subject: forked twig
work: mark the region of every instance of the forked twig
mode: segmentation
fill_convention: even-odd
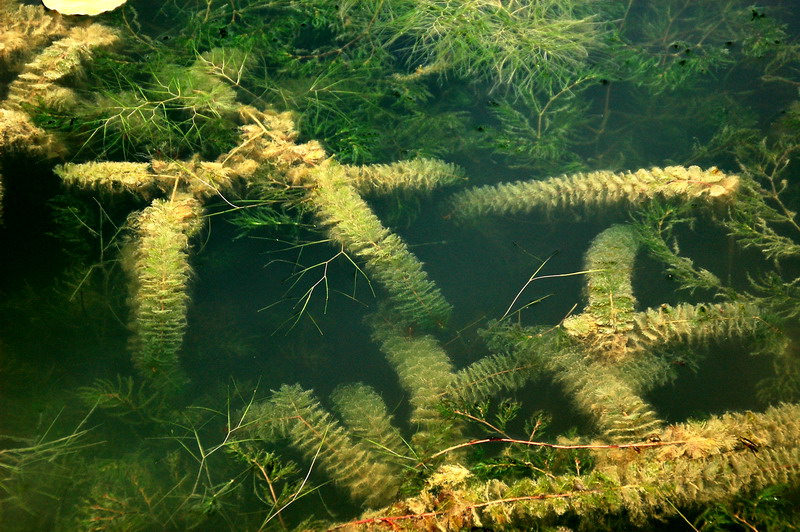
[[[277,516],[280,516],[281,512],[296,501],[300,497],[304,495],[302,491],[309,479],[315,464],[324,444],[327,433],[328,427],[327,427],[321,438],[320,443],[310,464],[303,480],[294,494],[286,504],[285,504],[274,513],[266,518],[257,531],[261,532],[268,523]]]
[[[601,271],[596,269],[592,270],[586,270],[568,273],[544,275],[545,276],[538,276],[539,272],[544,268],[547,263],[555,254],[555,252],[542,261],[542,262],[536,269],[516,295],[503,315],[498,321],[502,321],[510,314],[512,309],[522,294],[531,283],[536,280],[566,277],[594,273]],[[533,304],[534,304],[539,302],[550,296],[548,295],[533,301],[521,307],[518,311],[522,310]]]

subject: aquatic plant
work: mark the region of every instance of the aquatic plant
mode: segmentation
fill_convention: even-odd
[[[582,312],[565,318],[560,325],[561,333],[576,343],[558,341],[555,349],[547,333],[525,332],[513,344],[517,350],[523,345],[545,342],[546,347],[532,347],[529,356],[513,355],[502,360],[515,370],[521,363],[551,371],[555,379],[562,382],[577,405],[593,419],[602,435],[611,441],[636,441],[660,430],[662,424],[653,410],[641,397],[642,392],[673,377],[674,369],[665,356],[680,343],[682,363],[694,363],[685,346],[703,347],[711,340],[735,337],[753,338],[779,359],[787,348],[787,339],[762,316],[762,309],[750,303],[734,301],[718,304],[681,305],[676,308],[665,304],[655,309],[636,312],[632,283],[634,260],[642,241],[653,241],[652,223],[637,226],[615,225],[596,236],[587,254],[585,266],[587,304]],[[596,173],[479,188],[458,193],[448,202],[451,212],[460,218],[483,214],[534,213],[557,218],[564,211],[598,215],[617,205],[630,210],[634,205],[695,203],[701,199],[726,202],[734,209],[740,177],[727,175],[714,168],[708,171],[672,167],[624,174]],[[655,256],[663,260],[674,270],[678,263],[691,270],[690,260],[670,252],[666,245],[653,247]],[[489,333],[495,336],[503,327],[494,327]],[[703,272],[704,278],[714,277],[708,272]]]
[[[63,156],[67,150],[56,137],[35,124],[24,108],[44,101],[49,106],[64,108],[74,103],[74,95],[71,90],[57,84],[61,78],[81,72],[81,62],[91,57],[94,48],[111,46],[119,39],[115,31],[98,24],[68,28],[59,16],[49,14],[40,6],[18,5],[14,2],[6,1],[0,4],[0,26],[2,33],[0,40],[0,73],[4,76],[10,72],[16,74],[16,79],[9,84],[3,101],[0,105],[0,156],[15,153],[23,153],[51,158]],[[0,221],[2,218],[3,180],[0,172]],[[50,43],[43,50],[39,48]],[[36,49],[39,53],[31,54]]]
[[[438,326],[446,321],[449,307],[434,284],[428,280],[419,263],[399,238],[384,227],[357,192],[357,186],[372,192],[400,187],[426,190],[460,179],[459,173],[452,165],[426,160],[376,167],[346,168],[326,159],[325,151],[315,142],[296,144],[297,135],[290,116],[271,112],[263,112],[244,106],[238,111],[247,122],[242,128],[241,143],[212,162],[196,160],[184,162],[155,160],[150,163],[100,162],[61,165],[56,171],[67,183],[113,190],[129,190],[145,197],[167,194],[174,190],[183,190],[198,197],[211,197],[231,189],[238,182],[308,189],[307,199],[331,238],[357,257],[364,259],[367,272],[390,293],[391,304],[409,325]],[[387,184],[378,186],[377,179],[386,178]]]
[[[369,34],[391,49],[397,48],[414,75],[445,75],[451,73],[461,78],[487,80],[492,87],[522,92],[531,92],[539,88],[558,84],[586,63],[591,52],[599,48],[598,21],[593,20],[589,11],[581,2],[558,0],[544,2],[536,5],[518,1],[500,2],[474,0],[455,5],[436,2],[420,5],[410,2],[397,2],[390,5],[361,5],[356,2],[346,2],[339,7],[343,16],[370,29]]]
[[[118,34],[113,30],[99,24],[92,24],[85,27],[74,26],[61,38],[55,41],[25,63],[23,69],[8,88],[8,93],[3,103],[3,121],[6,126],[3,142],[5,149],[22,146],[28,151],[41,153],[48,157],[57,157],[63,155],[65,148],[54,138],[39,127],[26,115],[18,113],[33,105],[42,105],[64,111],[78,106],[77,97],[73,90],[58,84],[59,80],[69,75],[74,75],[80,72],[82,62],[90,58],[94,48],[111,46],[118,40]]]
[[[733,339],[776,360],[777,375],[760,388],[762,398],[796,400],[799,373],[786,322],[800,314],[796,280],[783,278],[790,269],[768,268],[745,287],[724,281],[681,252],[674,228],[706,216],[773,263],[797,258],[796,221],[780,180],[798,143],[768,144],[737,148],[744,167],[741,176],[693,166],[573,173],[573,168],[608,166],[572,151],[580,142],[598,142],[609,115],[610,86],[593,135],[578,135],[587,124],[586,88],[626,80],[655,94],[695,83],[706,69],[727,64],[726,54],[701,47],[731,28],[732,2],[723,2],[723,23],[674,36],[671,27],[685,15],[703,23],[712,13],[705,6],[672,12],[636,45],[630,39],[643,16],[603,2],[591,17],[586,3],[562,1],[531,5],[515,2],[418,3],[395,0],[376,4],[311,2],[204,1],[163,7],[189,22],[149,36],[133,8],[108,16],[121,30],[76,22],[73,26],[39,10],[0,8],[0,29],[9,27],[4,67],[20,73],[0,114],[0,149],[26,156],[61,153],[48,143],[96,160],[75,159],[54,168],[71,195],[80,191],[133,198],[122,258],[129,276],[131,355],[140,377],[101,378],[77,390],[80,399],[108,416],[105,423],[130,426],[114,458],[84,457],[76,501],[60,520],[73,526],[103,528],[290,528],[283,511],[316,489],[308,482],[321,474],[356,503],[374,509],[349,527],[396,526],[517,528],[567,524],[641,525],[687,514],[701,506],[733,503],[779,483],[798,487],[797,405],[783,404],[759,413],[733,413],[669,426],[645,393],[675,378],[682,365],[695,366],[719,343]],[[249,222],[313,227],[379,289],[382,302],[367,324],[406,396],[399,417],[370,385],[352,383],[337,387],[329,399],[299,385],[283,385],[268,396],[219,407],[222,391],[211,389],[185,406],[189,364],[179,363],[191,300],[191,239],[206,223],[203,212],[254,211]],[[447,202],[449,218],[486,224],[485,215],[537,215],[549,222],[625,213],[634,221],[603,229],[590,243],[580,275],[585,275],[585,308],[550,326],[529,327],[515,305],[482,333],[490,353],[463,368],[442,335],[453,309],[406,241],[375,213],[369,198],[409,191],[425,193],[465,181],[458,167],[429,157],[461,142],[465,159],[487,158],[477,145],[536,169],[554,167],[571,175],[463,190]],[[588,435],[560,434],[556,443],[537,441],[543,429],[540,416],[516,419],[535,398],[519,391],[536,379],[555,381],[583,417]],[[640,310],[632,280],[640,247],[650,253],[693,298]],[[467,121],[465,110],[491,92],[497,127],[484,142],[437,139]],[[95,54],[89,41],[110,45],[120,31],[149,54]],[[673,37],[692,44],[692,61],[657,47]],[[92,56],[97,67],[88,79],[66,77]],[[5,16],[13,12],[46,28],[41,35]],[[634,59],[615,65],[602,59],[609,50]],[[45,64],[55,54],[64,57],[64,73]],[[304,470],[279,455],[294,453],[307,463]],[[460,79],[455,88],[436,85],[446,74]],[[434,92],[456,102],[436,107]],[[39,99],[40,81],[56,80]],[[398,161],[401,148],[418,157]],[[473,428],[491,436],[472,441]],[[96,98],[78,88],[102,88]],[[35,51],[20,48],[28,35]],[[263,16],[270,16],[270,32],[263,31]],[[504,446],[496,456],[484,446]],[[400,62],[412,72],[394,72]],[[313,288],[301,300],[303,313]]]
[[[505,324],[492,324],[486,334],[491,348],[498,352],[455,374],[446,354],[432,344],[432,338],[401,335],[389,320],[372,319],[374,334],[408,392],[413,409],[410,421],[416,428],[411,442],[415,455],[441,457],[445,450],[430,455],[431,450],[445,446],[462,432],[458,423],[451,425],[440,415],[443,404],[465,419],[480,421],[496,431],[494,426],[467,413],[470,405],[518,388],[529,381],[547,375],[564,386],[566,395],[592,420],[603,443],[597,448],[623,448],[625,453],[654,444],[686,446],[689,458],[697,459],[716,444],[700,447],[702,441],[663,438],[670,430],[643,396],[644,391],[675,378],[675,368],[670,357],[679,356],[682,361],[693,360],[686,347],[702,348],[735,335],[761,343],[761,349],[785,350],[786,338],[762,318],[756,306],[735,303],[686,305],[675,309],[667,305],[637,313],[631,283],[634,260],[641,242],[638,230],[632,225],[618,225],[601,232],[586,254],[587,304],[583,312],[565,319],[556,330],[527,329]],[[498,496],[500,506],[511,502],[508,512],[517,513],[516,503],[544,500],[531,517],[539,519],[553,512],[571,511],[584,518],[583,511],[596,512],[595,503],[550,508],[546,500],[576,496],[558,494],[570,485],[610,481],[602,459],[587,478],[547,481],[545,491],[526,485],[519,498]],[[665,501],[646,501],[638,491],[624,492],[625,479],[618,484],[605,484],[596,491],[602,501],[617,489],[623,490],[613,512],[628,511],[634,520],[649,520],[655,513],[663,513]],[[453,471],[442,472],[443,482],[456,483],[446,491],[458,501],[466,497]],[[650,483],[660,485],[660,477],[653,475],[631,484],[648,493]],[[704,481],[721,483],[722,469],[703,473]],[[266,411],[264,418],[274,424],[284,415]],[[328,470],[333,479],[347,483],[347,475]],[[294,442],[309,455],[312,448],[300,438]],[[430,512],[446,522],[459,512],[443,516]],[[430,436],[432,427],[439,436],[432,446]],[[395,510],[379,514],[391,521]],[[421,514],[409,514],[401,519],[421,519]],[[662,467],[662,456],[654,459],[654,467]],[[743,489],[758,489],[764,485],[747,484]],[[745,448],[742,440],[728,437]],[[526,523],[517,518],[506,523]],[[469,504],[463,511],[474,514]],[[507,437],[501,441],[515,442]]]
[[[347,490],[353,499],[370,506],[384,504],[395,496],[399,482],[397,465],[381,456],[383,449],[390,449],[397,436],[392,429],[385,407],[379,397],[372,394],[358,397],[370,399],[370,403],[358,404],[359,409],[368,409],[379,416],[370,422],[380,424],[382,428],[377,435],[381,440],[355,439],[327,412],[322,408],[312,393],[297,386],[284,385],[281,389],[275,392],[268,402],[255,406],[253,412],[257,420],[255,433],[262,441],[271,442],[280,437],[288,438],[293,446],[299,448],[308,459],[320,464],[321,468],[340,485]],[[342,396],[341,391],[338,397],[340,408],[344,400],[346,414],[348,401],[356,397]]]
[[[3,2],[0,6],[0,26],[4,30],[0,45],[0,71],[5,75],[10,73],[19,74],[25,69],[31,81],[37,80],[37,72],[48,69],[47,61],[43,59],[28,67],[24,66],[26,60],[30,60],[31,52],[38,49],[52,41],[64,37],[68,30],[60,16],[47,13],[41,6],[18,5],[14,2]],[[44,130],[35,127],[24,113],[19,110],[19,102],[25,95],[24,85],[17,85],[17,103],[11,104],[4,103],[0,111],[0,155],[16,149],[35,149],[46,141],[40,137],[47,137]],[[59,41],[59,46],[53,50],[68,46],[75,40]],[[65,67],[63,74],[69,72],[69,67]],[[53,69],[51,53],[50,69]],[[50,152],[56,150],[44,150]]]
[[[453,378],[453,367],[449,356],[431,335],[410,335],[401,328],[391,314],[383,315],[378,314],[370,319],[374,339],[380,346],[397,375],[401,386],[407,391],[412,409],[409,421],[415,429],[411,442],[416,454],[426,455],[457,437],[463,429],[458,422],[443,416],[440,404],[440,398]]]
[[[14,81],[10,84],[4,106],[12,110],[22,109],[26,105],[31,105],[40,101],[51,107],[63,109],[76,103],[74,93],[65,87],[57,85],[58,81],[70,74],[74,74],[80,67],[81,61],[90,58],[92,48],[110,46],[119,39],[115,31],[99,24],[93,24],[88,26],[71,28],[64,38],[57,40],[43,50],[27,63]]]
[[[327,228],[329,236],[364,261],[367,271],[389,294],[389,302],[407,326],[421,326],[427,328],[441,327],[447,322],[451,308],[433,282],[429,280],[420,263],[408,250],[404,242],[395,234],[386,229],[349,182],[346,172],[338,169],[333,162],[311,173],[315,188],[309,197],[317,212],[322,226]]]
[[[635,172],[617,173],[606,171],[581,173],[542,180],[533,180],[467,189],[456,194],[450,199],[449,214],[456,219],[465,221],[478,216],[522,213],[542,213],[546,216],[562,216],[579,219],[585,216],[597,215],[615,208],[629,209],[656,199],[684,201],[694,199],[715,203],[734,200],[739,181],[738,175],[729,176],[715,167],[706,170],[696,167],[675,167],[640,169]]]
[[[683,516],[678,508],[692,505],[712,503],[726,504],[750,492],[785,483],[796,485],[798,478],[798,405],[779,405],[761,413],[733,413],[670,426],[659,441],[639,442],[623,445],[585,444],[553,444],[519,441],[520,445],[548,445],[564,451],[576,448],[588,450],[599,461],[594,471],[584,474],[542,475],[509,483],[498,481],[482,482],[464,467],[444,466],[430,478],[419,495],[336,528],[374,529],[384,522],[399,526],[461,528],[467,527],[514,528],[556,524],[562,516],[577,516],[594,527],[614,527],[613,515],[624,514],[629,523],[642,526],[656,516],[662,519],[672,516]]]
[[[93,409],[70,430],[64,432],[60,425],[63,409],[44,425],[37,428],[36,437],[21,437],[11,434],[0,434],[0,439],[3,443],[0,449],[0,518],[5,523],[17,522],[31,528],[47,526],[48,519],[35,514],[44,513],[43,509],[53,505],[53,498],[59,490],[63,492],[65,479],[75,482],[75,458],[90,449],[96,449],[98,444],[91,436],[92,429],[86,425]]]
[[[236,137],[236,97],[235,82],[247,66],[247,56],[235,50],[220,48],[197,55],[188,67],[169,62],[162,64],[156,62],[146,66],[144,72],[117,72],[121,59],[105,56],[97,63],[95,76],[102,75],[107,69],[112,71],[117,84],[102,87],[91,96],[93,106],[76,113],[72,118],[77,124],[72,135],[79,131],[82,150],[96,152],[98,157],[140,160],[150,154],[160,157],[179,158],[194,154],[215,156],[234,144]],[[52,108],[44,106],[44,116],[53,115]]]
[[[168,201],[156,200],[146,209],[133,215],[129,223],[134,236],[123,248],[123,266],[128,272],[131,284],[130,293],[133,361],[140,373],[152,379],[157,389],[180,389],[186,380],[179,363],[179,353],[186,325],[186,314],[189,297],[187,288],[191,270],[188,261],[188,241],[203,226],[201,206],[194,198],[179,195]]]
[[[29,50],[38,49],[49,41],[66,34],[67,28],[61,16],[47,11],[41,6],[25,5],[10,1],[4,1],[0,6],[0,23],[4,29],[0,50],[0,63],[4,70],[16,70],[20,63]]]
[[[551,373],[556,381],[561,382],[576,405],[592,419],[603,437],[613,442],[639,441],[663,428],[653,408],[641,397],[643,392],[674,378],[675,366],[669,361],[677,355],[683,364],[696,363],[687,347],[704,348],[711,342],[735,337],[752,338],[765,350],[773,349],[778,357],[786,348],[786,338],[762,318],[758,307],[736,303],[688,305],[675,308],[666,305],[635,313],[631,281],[635,254],[639,246],[636,230],[630,226],[613,226],[596,237],[586,255],[587,289],[587,304],[583,312],[568,317],[560,324],[560,331],[521,331],[513,332],[514,339],[500,340],[507,331],[516,331],[514,327],[497,325],[488,330],[491,342],[505,352],[507,344],[516,353],[503,359],[511,373],[527,366],[533,369],[532,375],[538,377],[542,371]],[[509,385],[516,387],[518,383],[509,381]]]

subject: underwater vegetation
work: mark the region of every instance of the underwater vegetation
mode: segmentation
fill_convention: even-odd
[[[0,237],[6,250],[0,275],[0,524],[2,530],[658,530],[794,530],[800,493],[800,179],[797,168],[800,134],[798,19],[777,5],[755,6],[734,0],[639,2],[569,0],[361,1],[195,0],[159,3],[137,0],[97,17],[72,17],[12,0],[0,0]]]

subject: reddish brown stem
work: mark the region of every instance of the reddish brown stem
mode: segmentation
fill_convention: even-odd
[[[685,440],[662,442],[649,442],[622,444],[593,444],[571,445],[564,445],[514,439],[510,438],[485,438],[487,439],[474,440],[449,447],[434,454],[428,458],[428,461],[436,458],[451,451],[466,447],[485,443],[498,442],[519,444],[538,447],[542,447],[565,450],[584,449],[630,449],[639,450],[644,448],[665,446],[672,445],[679,445],[687,443]]]

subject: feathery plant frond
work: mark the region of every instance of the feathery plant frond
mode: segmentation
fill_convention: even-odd
[[[152,173],[149,163],[123,162],[101,162],[94,161],[80,164],[66,163],[55,167],[54,172],[68,185],[112,191],[120,191],[125,190],[138,193],[145,197],[160,188],[157,176]]]
[[[186,486],[188,477],[182,476],[173,483],[164,483],[159,476],[164,473],[160,460],[170,464],[175,455],[156,460],[133,453],[111,460],[97,459],[92,465],[90,482],[81,502],[73,511],[71,526],[78,529],[119,530],[142,530],[150,528],[164,529],[170,522],[182,528],[190,528],[204,521],[204,517],[200,512],[186,511],[178,515],[174,513],[181,505],[180,494]],[[173,522],[176,517],[180,524]]]
[[[784,485],[766,487],[764,489],[741,495],[733,500],[722,503],[716,502],[711,504],[693,521],[692,525],[699,530],[722,531],[743,522],[757,530],[778,530],[789,527],[800,520],[797,509],[792,505],[793,490]]]
[[[797,220],[796,206],[799,190],[793,185],[790,172],[800,148],[800,103],[794,101],[774,126],[781,128],[782,134],[776,138],[736,144],[734,150],[743,172],[740,199],[729,208],[728,216],[720,221],[734,239],[744,247],[758,250],[766,260],[771,261],[775,266],[774,270],[748,274],[748,278],[752,291],[746,295],[747,299],[768,310],[772,314],[791,320],[800,314],[800,276],[791,277],[791,269],[784,268],[782,264],[791,264],[800,254],[800,225]]]
[[[389,303],[407,326],[440,327],[447,322],[451,309],[438,288],[428,277],[419,261],[408,249],[407,245],[395,234],[386,229],[351,184],[345,170],[332,162],[314,170],[313,179],[316,185],[310,196],[311,203],[317,211],[317,216],[331,238],[353,254],[365,261],[365,267],[372,279],[388,292]]]
[[[662,435],[662,441],[685,441],[682,445],[663,447],[651,457],[643,457],[635,460],[621,471],[620,480],[631,485],[661,485],[668,494],[672,504],[681,505],[703,501],[725,501],[734,496],[771,485],[788,483],[795,484],[799,470],[796,460],[800,452],[794,440],[800,427],[793,416],[797,415],[798,405],[782,405],[768,409],[763,413],[730,413],[717,417],[672,426]],[[641,491],[637,503],[646,505],[642,510],[648,512],[656,509],[649,506],[645,492]],[[655,506],[665,504],[663,499]]]
[[[609,56],[614,57],[614,62],[607,66],[613,69],[614,77],[629,80],[655,94],[695,87],[711,73],[719,72],[738,63],[745,64],[755,58],[784,56],[767,62],[773,68],[786,63],[786,55],[796,55],[796,45],[788,35],[786,25],[779,17],[766,15],[769,9],[735,0],[712,0],[700,3],[687,3],[681,0],[667,0],[657,5],[643,5],[637,10],[627,9],[619,24],[620,34],[609,40]],[[717,87],[717,79],[710,82]]]
[[[13,67],[13,60],[25,50],[36,49],[53,39],[64,36],[68,30],[64,18],[59,13],[46,9],[40,5],[34,6],[5,1],[0,6],[0,23],[4,29],[3,42],[4,46],[0,51],[0,63],[3,69],[9,69]]]
[[[529,359],[562,383],[567,393],[581,410],[589,416],[606,439],[613,442],[639,441],[648,434],[659,431],[663,424],[651,407],[640,396],[639,392],[625,377],[624,373],[604,359],[594,361],[591,353],[582,352],[579,343],[559,340],[560,333],[554,338],[542,336],[535,330],[514,326],[498,324],[487,333],[491,335],[493,344],[511,344],[519,358]]]
[[[352,180],[353,186],[363,195],[367,196],[379,206],[385,206],[385,224],[391,227],[410,225],[422,207],[422,200],[433,192],[437,188],[455,184],[466,179],[461,169],[453,164],[433,159],[417,158],[386,164],[377,164],[357,166],[342,165]]]
[[[187,381],[179,362],[179,354],[186,325],[186,314],[189,301],[188,284],[191,272],[187,252],[189,238],[202,228],[201,208],[199,202],[192,197],[180,196],[173,201],[157,200],[145,210],[132,216],[129,223],[135,234],[123,249],[123,263],[130,276],[131,327],[134,332],[132,340],[134,364],[144,377],[151,380],[157,389],[177,391]]]
[[[4,102],[5,107],[14,110],[19,110],[25,105],[35,105],[41,103],[46,106],[58,109],[70,108],[75,102],[75,95],[72,90],[55,84],[68,75],[74,74],[80,71],[82,61],[92,56],[94,48],[110,46],[119,40],[116,32],[99,24],[93,24],[84,27],[77,26],[70,29],[67,36],[54,42],[24,66],[23,72],[9,85],[7,97]]]
[[[52,505],[53,489],[64,490],[64,483],[67,478],[70,484],[79,483],[83,478],[83,471],[75,467],[76,462],[85,460],[82,453],[99,446],[101,442],[88,440],[92,431],[84,426],[95,409],[91,408],[84,418],[70,431],[62,436],[58,436],[56,426],[63,412],[59,412],[43,429],[37,429],[37,435],[29,437],[21,437],[17,435],[0,434],[0,439],[3,443],[0,453],[0,503],[5,523],[12,516],[19,520],[14,526],[24,527],[26,523],[31,526],[41,522],[38,515],[36,520],[29,520],[26,516],[36,509],[43,508],[36,502],[41,496],[46,503]]]
[[[66,271],[69,301],[85,305],[88,300],[97,303],[96,310],[100,305],[116,323],[122,324],[116,313],[126,298],[116,288],[120,270],[118,254],[124,227],[120,216],[108,210],[97,200],[91,205],[77,198],[64,194],[55,197],[48,202],[48,206],[51,210],[55,228],[50,234],[58,240],[71,265]],[[99,314],[93,313],[94,317],[99,318]]]
[[[109,159],[120,152],[127,160],[148,155],[159,157],[179,157],[194,153],[214,157],[234,144],[235,138],[235,124],[236,94],[234,88],[221,74],[237,75],[228,71],[229,63],[215,64],[226,54],[226,50],[213,50],[197,57],[188,68],[174,64],[155,65],[153,70],[139,75],[141,79],[125,72],[126,64],[120,59],[108,56],[98,68],[123,69],[115,76],[118,85],[100,90],[93,107],[79,113],[75,119],[84,124],[82,136],[83,146]],[[237,55],[231,52],[226,55]]]
[[[760,142],[739,146],[736,154],[746,179],[742,181],[742,196],[735,209],[731,209],[729,218],[723,221],[724,225],[743,246],[757,248],[770,260],[777,261],[788,258],[800,256],[800,225],[797,220],[797,214],[787,206],[785,198],[789,184],[786,174],[790,164],[800,149],[800,103],[794,102],[783,122],[779,124],[790,132],[775,142],[769,142],[764,138]]]
[[[150,389],[145,381],[138,384],[131,376],[125,377],[117,375],[116,380],[106,379],[96,379],[91,385],[78,388],[77,395],[85,405],[93,405],[110,415],[132,423],[164,423],[165,397],[157,390]]]
[[[497,127],[491,127],[489,138],[481,143],[488,148],[507,157],[511,168],[523,168],[536,173],[550,174],[555,171],[576,171],[585,169],[579,157],[572,149],[580,138],[579,128],[587,122],[588,103],[580,101],[578,93],[592,80],[592,75],[576,79],[570,85],[536,93],[524,92],[513,98],[493,99],[490,111],[498,121]]]
[[[69,435],[51,438],[50,432],[59,416],[57,416],[44,433],[33,438],[23,438],[1,435],[1,439],[8,442],[15,441],[22,445],[4,445],[0,452],[0,490],[8,480],[10,476],[25,473],[25,468],[40,462],[53,462],[60,457],[76,453],[86,447],[96,445],[85,441],[85,437],[90,430],[83,427],[89,416],[88,414]]]
[[[692,224],[695,220],[687,215],[690,205],[666,205],[659,202],[653,202],[636,214],[642,218],[633,225],[643,246],[651,256],[665,264],[667,273],[677,280],[681,288],[693,293],[699,289],[717,295],[732,295],[732,291],[723,285],[720,279],[709,270],[696,267],[691,259],[680,254],[677,241],[673,237],[673,231],[678,224],[685,223]],[[739,208],[741,193],[737,198],[737,204],[734,210]]]
[[[531,501],[514,509],[530,516],[569,511],[590,519],[613,508],[627,511],[630,521],[643,523],[654,516],[677,515],[677,508],[695,504],[719,503],[777,484],[796,485],[800,471],[797,460],[800,455],[796,440],[798,425],[795,417],[799,408],[795,405],[782,405],[760,413],[734,413],[702,420],[673,425],[661,434],[661,442],[678,442],[633,455],[624,451],[597,451],[597,471],[583,478],[584,494],[566,498],[555,504],[547,499]],[[538,483],[522,480],[513,491],[516,495],[549,493],[558,488],[559,482]],[[752,443],[756,451],[744,444],[743,439]],[[597,481],[601,478],[606,481],[605,485]]]
[[[385,403],[373,388],[361,383],[338,386],[330,396],[335,410],[344,424],[349,430],[354,438],[369,446],[373,446],[372,452],[373,460],[379,458],[383,461],[397,463],[401,465],[408,465],[407,450],[400,432],[393,424]]]
[[[329,266],[343,256],[344,261],[354,268],[353,291],[349,294],[344,294],[349,298],[355,300],[357,282],[359,278],[363,278],[373,296],[375,295],[369,279],[365,273],[342,247],[339,251],[324,261],[308,266],[303,266],[296,262],[297,269],[290,275],[291,283],[284,296],[284,300],[291,300],[295,301],[293,305],[294,314],[278,327],[276,331],[287,325],[289,330],[293,329],[303,317],[307,317],[318,327],[311,313],[312,300],[318,292],[323,292],[323,313],[327,313],[330,294],[332,290],[329,281]],[[301,284],[304,278],[314,272],[319,272],[319,277],[309,285],[299,297],[294,297],[289,294]],[[316,242],[307,242],[291,246],[290,249],[298,248],[302,249],[315,244],[328,244],[328,240]],[[279,259],[274,262],[281,262]]]
[[[521,92],[530,92],[542,87],[558,85],[585,64],[591,52],[601,46],[597,33],[597,24],[579,2],[550,0],[533,3],[514,0],[507,2],[495,2],[484,0],[470,0],[458,3],[444,2],[386,2],[373,5],[350,1],[344,2],[340,9],[343,17],[365,26],[371,21],[370,35],[392,49],[398,49],[408,65],[420,73],[427,71],[444,74],[451,72],[462,78],[484,80],[493,87]]]
[[[409,421],[415,429],[411,442],[419,454],[428,453],[447,444],[460,433],[461,427],[458,423],[447,419],[442,415],[441,398],[454,378],[454,371],[449,356],[439,345],[436,339],[429,335],[409,336],[398,325],[396,320],[390,320],[391,313],[380,313],[368,319],[373,332],[373,338],[379,345],[397,374],[401,385],[409,393],[409,403],[413,406]]]
[[[531,380],[535,379],[541,371],[541,366],[535,361],[526,357],[520,357],[518,352],[495,354],[484,357],[457,372],[444,393],[443,399],[447,402],[451,402],[461,405],[480,403],[503,392],[513,391],[521,388]]]
[[[800,314],[800,276],[788,281],[775,272],[766,272],[762,275],[749,278],[751,285],[759,295],[748,294],[748,299],[761,306],[768,309],[777,316],[787,320],[796,319]]]
[[[387,462],[375,460],[373,445],[366,441],[355,441],[335,418],[325,411],[311,392],[300,387],[284,385],[274,393],[269,401],[252,406],[257,420],[252,429],[258,437],[272,442],[277,437],[284,437],[309,459],[313,458],[336,483],[346,489],[354,500],[372,506],[386,503],[395,493],[399,484],[394,467]]]
[[[256,496],[269,510],[262,523],[262,528],[275,518],[279,519],[282,527],[286,528],[282,515],[283,511],[300,499],[316,491],[317,487],[308,484],[305,480],[297,480],[300,469],[296,463],[282,459],[278,454],[260,449],[251,441],[233,441],[225,449],[238,460],[249,466],[257,483]]]
[[[352,180],[352,185],[362,194],[378,194],[383,195],[401,191],[418,192],[423,194],[430,193],[437,188],[456,184],[466,179],[462,170],[453,164],[433,159],[419,158],[387,164],[379,164],[356,166],[342,165],[343,170]]]
[[[604,438],[612,442],[632,442],[645,440],[649,434],[658,433],[664,424],[652,406],[642,397],[640,392],[629,381],[627,376],[620,371],[602,362],[588,362],[582,354],[562,353],[551,366],[555,372],[555,378],[563,384],[567,393],[581,410],[590,416]]]
[[[290,204],[298,199],[297,194],[281,194],[277,189],[274,193],[265,193],[259,194],[259,199],[251,201],[238,201],[236,209],[232,209],[231,216],[225,220],[239,228],[242,235],[257,229],[277,229],[281,228],[298,229],[309,226],[302,221],[300,214],[290,211]]]
[[[504,215],[537,212],[547,215],[581,217],[594,215],[614,209],[629,209],[653,200],[671,200],[675,201],[702,200],[712,204],[729,202],[734,198],[739,186],[739,176],[726,174],[715,167],[704,170],[696,166],[688,167],[672,166],[663,168],[641,169],[635,172],[617,173],[606,171],[598,171],[551,178],[543,181],[526,181],[467,189],[452,196],[449,203],[449,211],[455,219],[462,220],[488,215]]]
[[[586,290],[587,304],[583,313],[564,319],[563,327],[571,334],[581,337],[589,334],[605,336],[607,342],[612,337],[625,333],[631,329],[632,316],[637,301],[633,293],[632,278],[634,262],[640,243],[635,230],[630,225],[616,225],[605,230],[593,239],[585,258],[585,270],[587,275]]]
[[[21,17],[21,27],[8,30],[3,27],[3,49],[11,53],[16,48],[21,37],[19,32],[37,34],[23,28],[31,19],[41,21],[43,34],[31,40],[37,43],[44,35],[61,37],[47,47],[26,63],[17,78],[8,85],[8,90],[0,112],[0,152],[20,151],[42,155],[48,158],[65,156],[66,148],[62,140],[42,129],[46,122],[53,121],[63,128],[65,120],[70,129],[75,117],[63,117],[74,112],[79,107],[75,90],[57,84],[69,76],[79,76],[84,71],[83,62],[92,56],[99,48],[111,46],[119,41],[116,31],[99,24],[76,26],[64,31],[60,18],[44,17],[36,11],[19,9],[16,14]],[[0,50],[0,58],[5,53]]]
[[[675,344],[705,346],[710,342],[731,338],[748,338],[753,340],[759,351],[781,353],[786,347],[787,338],[765,316],[762,308],[748,302],[725,302],[713,304],[694,304],[684,303],[674,306],[664,304],[659,307],[638,313],[633,318],[634,326],[629,338],[629,347],[635,351],[644,352],[658,350],[658,346],[668,346]]]
[[[639,245],[639,240],[635,229],[628,225],[615,225],[601,232],[592,242],[586,254],[584,272],[587,276],[586,289],[587,305],[583,312],[565,318],[562,323],[563,330],[568,334],[582,343],[589,351],[606,359],[620,361],[629,357],[626,346],[628,334],[632,328],[633,314],[636,303],[632,285],[634,262]]]
[[[774,376],[765,378],[757,383],[755,392],[758,400],[763,404],[797,403],[800,399],[800,357],[797,352],[797,346],[786,350],[774,359],[773,363],[774,369]]]
[[[660,434],[660,441],[642,442],[620,449],[604,445],[588,445],[588,452],[596,464],[592,471],[541,475],[527,474],[512,482],[480,481],[467,469],[444,465],[429,480],[422,492],[407,501],[417,527],[424,526],[479,527],[501,529],[509,525],[530,527],[562,517],[572,518],[591,527],[606,522],[608,515],[625,514],[626,524],[646,526],[651,520],[683,516],[679,509],[698,505],[727,503],[736,498],[757,493],[769,486],[786,485],[794,488],[800,480],[800,449],[798,445],[800,406],[783,404],[760,413],[735,413],[672,425]],[[447,508],[447,515],[442,515],[442,507]]]
[[[776,261],[800,256],[800,245],[795,238],[790,238],[777,228],[785,224],[790,224],[794,221],[767,204],[762,196],[748,193],[754,191],[750,188],[743,196],[736,209],[731,209],[730,218],[722,222],[742,246],[748,248],[755,248],[762,252],[767,259]],[[795,233],[800,237],[800,231]]]

